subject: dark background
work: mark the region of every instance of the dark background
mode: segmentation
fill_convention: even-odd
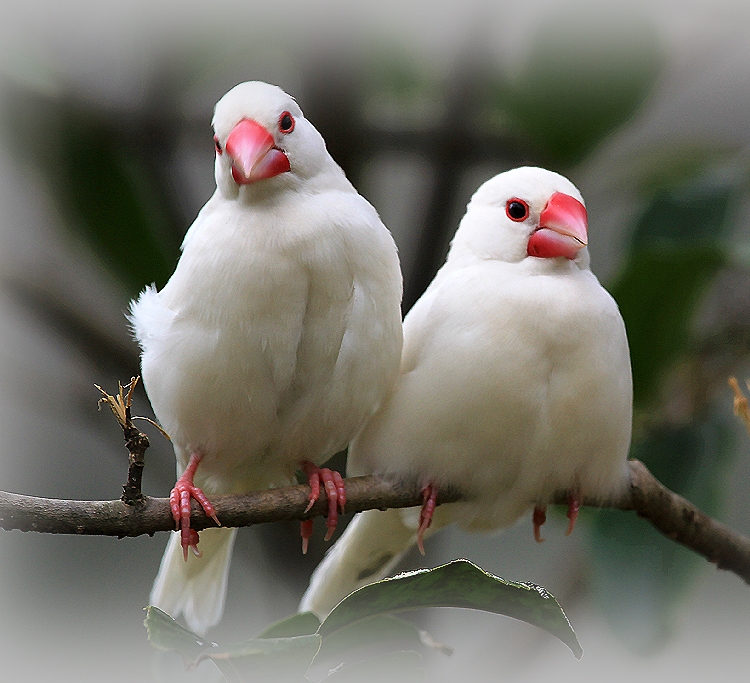
[[[592,268],[618,300],[629,330],[635,386],[634,452],[667,484],[742,532],[750,533],[748,436],[734,423],[726,377],[750,375],[750,216],[748,201],[750,122],[750,11],[740,2],[607,3],[606,10],[571,2],[317,3],[77,3],[68,1],[5,7],[0,36],[0,490],[67,498],[115,499],[125,478],[126,460],[119,429],[108,412],[97,412],[95,382],[111,390],[137,373],[137,352],[122,315],[130,299],[148,282],[164,283],[174,267],[181,237],[214,188],[211,115],[214,102],[235,83],[253,78],[276,83],[295,96],[357,188],[375,205],[399,244],[405,279],[405,309],[414,302],[439,266],[469,196],[485,178],[522,163],[542,165],[570,176],[582,192],[589,208]],[[453,610],[418,616],[420,623],[457,652],[430,657],[430,680],[595,680],[730,679],[749,666],[750,591],[738,578],[718,572],[624,513],[587,511],[574,536],[565,539],[562,515],[551,516],[543,546],[533,542],[529,520],[496,537],[473,537],[450,529],[427,544],[429,567],[463,555],[507,579],[535,581],[547,587],[564,606],[587,654],[577,663],[560,643],[529,626],[490,615]],[[215,680],[209,664],[188,675],[173,658],[152,652],[140,622],[166,537],[127,539],[60,537],[1,532],[0,545],[0,681]],[[213,637],[239,639],[292,612],[324,547],[320,525],[307,558],[300,555],[297,526],[281,524],[242,530],[232,565],[227,615]],[[168,446],[154,432],[144,480],[146,493],[164,496],[174,481],[174,461]],[[136,413],[150,414],[144,395],[138,394]]]

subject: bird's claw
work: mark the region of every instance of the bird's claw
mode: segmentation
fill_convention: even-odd
[[[199,541],[199,535],[197,531],[189,527],[186,534],[181,532],[181,537],[184,561],[187,561],[188,555],[188,550],[192,551],[196,558],[202,557],[202,552],[198,549],[197,545]]]
[[[541,537],[541,527],[546,521],[546,506],[535,506],[533,513],[533,520],[534,538],[536,542],[540,543],[544,541],[545,539]]]
[[[313,531],[313,520],[311,519],[300,521],[300,534],[302,538],[302,553],[306,554],[308,549],[309,543],[309,539],[311,538]]]
[[[192,549],[196,557],[200,557],[201,553],[197,546],[199,538],[198,532],[190,527],[191,503],[192,498],[196,499],[201,506],[207,516],[214,520],[217,526],[221,526],[214,507],[201,489],[193,484],[194,475],[201,458],[200,454],[193,454],[183,475],[179,478],[169,496],[171,513],[176,525],[176,530],[180,531],[184,558],[187,562],[188,549]]]
[[[580,499],[578,493],[570,493],[568,496],[568,505],[567,516],[569,520],[569,524],[565,534],[567,536],[573,532],[578,515],[580,506]],[[538,506],[534,508],[532,520],[533,520],[534,538],[539,543],[545,541],[541,536],[541,527],[546,521],[546,506]]]
[[[308,504],[304,512],[309,511],[320,496],[321,481],[324,486],[328,503],[328,511],[326,524],[327,528],[325,540],[330,540],[337,526],[339,512],[344,513],[346,498],[346,491],[342,476],[339,472],[328,468],[320,468],[310,461],[304,461],[300,464],[308,478],[308,482],[311,490],[308,499]],[[301,521],[301,530],[303,553],[307,551],[308,541],[312,534],[312,520]]]
[[[580,504],[580,500],[577,493],[571,493],[568,497],[568,507],[567,516],[569,520],[569,524],[565,535],[568,536],[573,532],[579,512]]]
[[[427,484],[422,490],[423,501],[420,516],[419,526],[417,532],[417,545],[420,552],[424,557],[425,554],[423,540],[424,534],[431,525],[434,511],[436,507],[436,501],[438,490],[437,485],[431,484]]]

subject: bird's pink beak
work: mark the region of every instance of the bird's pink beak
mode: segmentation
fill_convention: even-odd
[[[232,169],[232,175],[236,183],[244,185],[275,176],[290,170],[290,166],[288,158],[284,152],[275,146],[274,138],[267,129],[252,119],[243,119],[231,131],[226,141],[225,148],[233,162]]]
[[[575,259],[578,252],[587,245],[587,211],[583,204],[575,198],[560,192],[556,192],[551,197],[540,215],[539,226],[529,239],[527,251],[528,255],[543,258],[564,257],[570,259]]]

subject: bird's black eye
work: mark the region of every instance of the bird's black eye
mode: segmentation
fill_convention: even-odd
[[[287,111],[288,112],[283,112],[279,118],[278,126],[281,133],[287,134],[293,131],[295,125],[295,121],[291,114]]]
[[[527,203],[523,200],[516,198],[511,198],[506,204],[506,214],[512,221],[519,222],[526,220],[529,215],[529,208]]]
[[[214,136],[214,139],[215,149],[218,155],[222,155],[223,154],[223,150],[217,136]]]

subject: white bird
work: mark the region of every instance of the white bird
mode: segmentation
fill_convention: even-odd
[[[198,533],[189,528],[191,496],[199,501],[208,515],[217,518],[207,495],[241,492],[288,484],[299,467],[308,472],[314,501],[321,478],[329,495],[329,536],[336,522],[336,503],[343,505],[345,493],[339,474],[316,467],[347,445],[376,408],[397,376],[402,340],[400,270],[395,243],[372,206],[358,194],[326,150],[323,139],[290,96],[274,85],[249,81],[232,88],[216,105],[214,117],[216,190],[186,234],[177,268],[161,292],[149,286],[131,306],[131,321],[142,350],[142,376],[156,416],[173,441],[179,478],[170,498],[178,530],[169,541],[151,595],[151,603],[176,617],[182,612],[190,629],[202,633],[219,621],[223,610],[229,562],[236,529],[215,528],[200,532],[202,554],[197,549]],[[311,524],[303,524],[303,547],[311,531]]]
[[[435,511],[434,529],[455,522],[468,530],[488,530],[509,527],[532,507],[535,538],[545,518],[545,506],[557,492],[568,492],[571,533],[581,497],[607,497],[626,483],[632,416],[632,381],[626,333],[617,305],[589,269],[587,215],[580,192],[566,178],[544,169],[525,167],[502,173],[483,184],[473,196],[453,240],[446,262],[404,321],[404,345],[399,378],[379,410],[350,447],[348,475],[375,473],[391,479],[421,483],[425,500],[419,516],[412,510],[369,511],[357,515],[314,573],[299,610],[325,615],[349,592],[388,573],[412,544],[420,544]],[[434,508],[437,489],[450,483],[466,494],[466,501]]]

